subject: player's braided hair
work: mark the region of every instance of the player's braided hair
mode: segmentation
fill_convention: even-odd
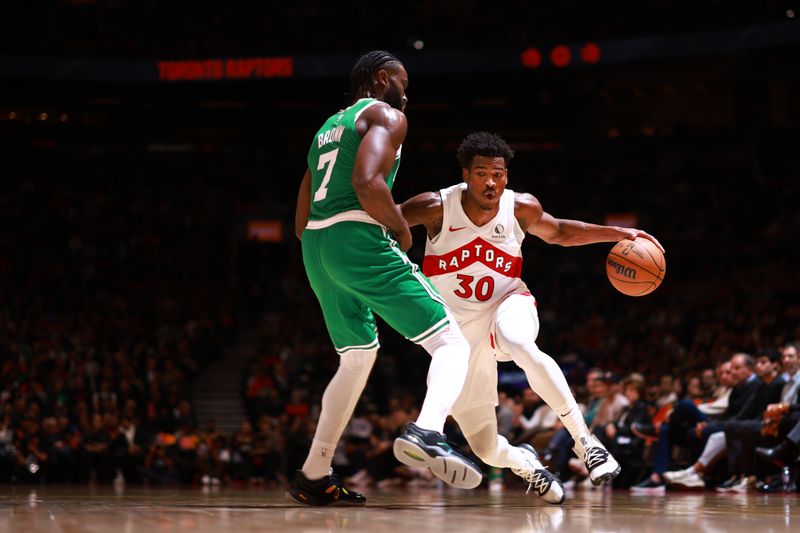
[[[354,98],[366,95],[372,94],[373,75],[379,69],[401,63],[396,57],[388,52],[380,50],[364,53],[354,65],[351,72],[351,86],[352,94]]]
[[[457,151],[457,158],[462,168],[470,169],[474,156],[495,157],[503,157],[507,165],[513,157],[514,153],[510,146],[499,136],[493,133],[485,132],[476,132],[468,135],[460,144]]]

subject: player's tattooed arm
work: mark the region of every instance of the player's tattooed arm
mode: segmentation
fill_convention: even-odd
[[[443,218],[443,208],[441,196],[439,192],[426,192],[417,195],[407,200],[400,206],[403,216],[411,227],[418,225],[424,225],[430,238],[435,237],[441,231]]]

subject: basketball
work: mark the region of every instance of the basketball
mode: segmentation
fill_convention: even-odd
[[[654,291],[661,283],[665,277],[666,265],[664,255],[654,243],[647,239],[640,238],[635,240],[624,239],[616,244],[609,253],[606,262],[606,271],[610,282],[617,290],[628,296],[644,296]]]

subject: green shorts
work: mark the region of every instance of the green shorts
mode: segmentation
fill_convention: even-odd
[[[416,264],[410,261],[383,227],[361,222],[343,221],[321,229],[306,229],[302,236],[302,249],[305,268],[312,288],[320,303],[328,331],[336,350],[340,354],[356,349],[366,350],[378,347],[377,331],[373,311],[397,331],[413,342],[421,342],[449,323],[444,301]]]

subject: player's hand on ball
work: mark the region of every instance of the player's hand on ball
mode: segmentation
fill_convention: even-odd
[[[654,243],[664,255],[665,249],[655,237],[642,230],[631,228],[620,228],[623,232],[627,234],[626,238],[630,240],[634,240],[637,238],[643,238],[648,240]]]

